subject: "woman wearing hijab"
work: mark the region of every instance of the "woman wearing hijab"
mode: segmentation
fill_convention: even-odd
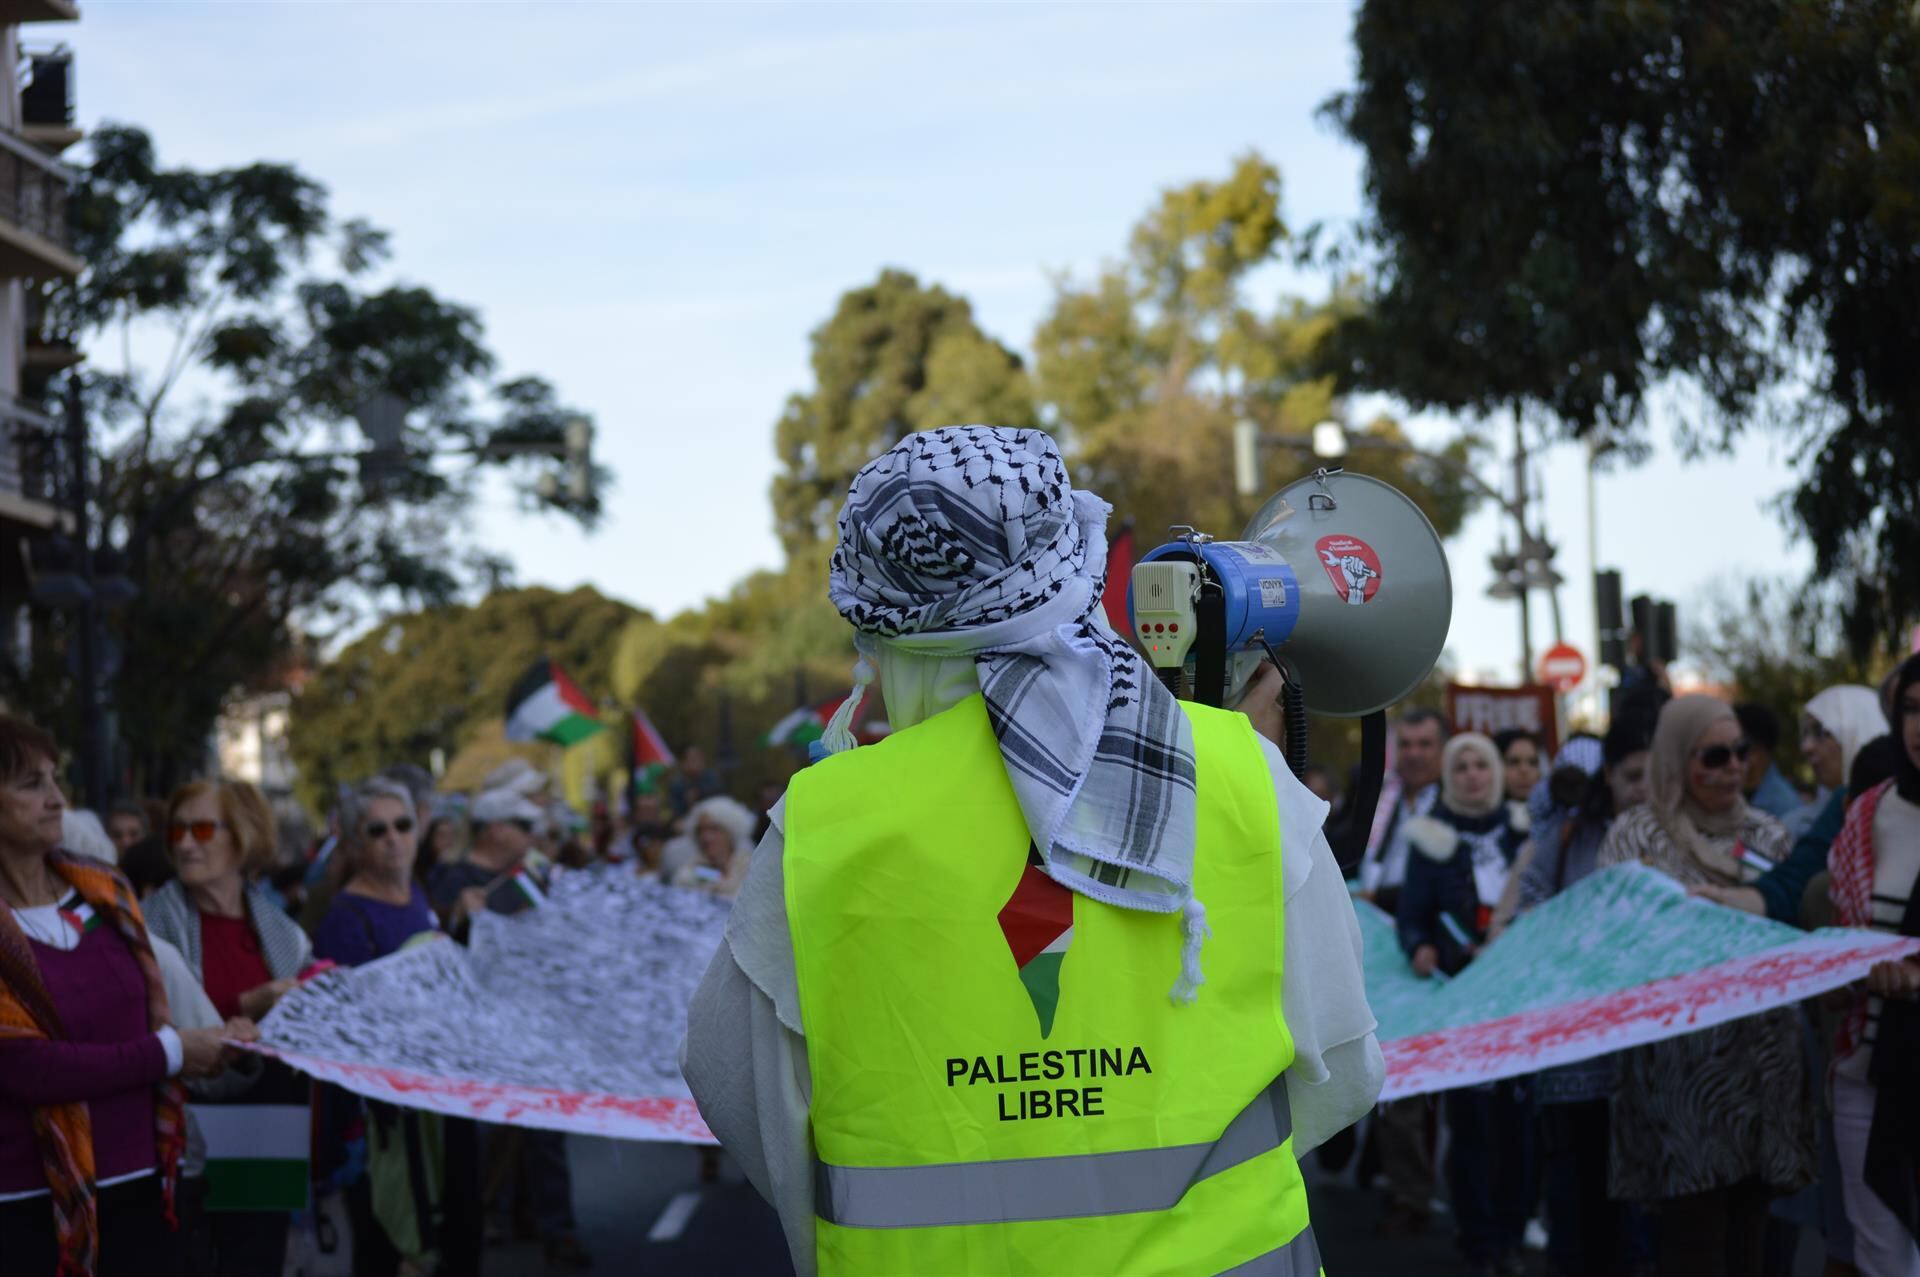
[[[1783,821],[1793,839],[1790,854],[1747,886],[1697,885],[1692,893],[1794,925],[1805,925],[1800,914],[1809,882],[1827,866],[1828,854],[1847,814],[1849,783],[1862,748],[1889,730],[1879,694],[1859,685],[1839,685],[1825,689],[1808,702],[1801,723],[1801,744],[1818,785],[1830,794],[1823,802],[1804,806],[1796,816]]]
[[[1525,807],[1507,800],[1501,751],[1489,737],[1471,732],[1453,736],[1442,753],[1441,795],[1431,812],[1408,825],[1408,839],[1418,854],[1410,856],[1398,912],[1399,939],[1417,975],[1454,974],[1466,966],[1482,944],[1520,846],[1527,839]],[[1531,1205],[1531,1119],[1527,1079],[1513,1079],[1446,1093],[1446,1115],[1451,1133],[1448,1172],[1460,1247],[1469,1264],[1491,1272],[1519,1253]]]
[[[1915,1162],[1920,1145],[1920,1102],[1916,1102],[1920,1059],[1920,958],[1877,964],[1839,1035],[1832,1074],[1834,1122],[1847,1213],[1853,1227],[1854,1261],[1864,1277],[1920,1277]],[[1920,655],[1901,665],[1894,685],[1895,738],[1900,747],[1895,778],[1866,791],[1852,806],[1830,853],[1831,892],[1839,924],[1920,937],[1920,694]]]
[[[1662,1220],[1657,1271],[1664,1277],[1730,1277],[1762,1271],[1768,1200],[1811,1183],[1816,1169],[1813,1121],[1797,1011],[1781,1009],[1623,1053],[1612,1115],[1610,1187],[1613,1197],[1655,1203]],[[1776,820],[1747,806],[1743,797],[1746,745],[1731,707],[1712,697],[1691,694],[1669,702],[1660,713],[1651,751],[1650,801],[1616,820],[1600,853],[1601,867],[1637,860],[1685,884],[1741,885],[1756,876],[1755,865],[1780,858],[1788,836]]]

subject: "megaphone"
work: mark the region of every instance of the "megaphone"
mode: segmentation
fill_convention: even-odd
[[[1232,704],[1262,657],[1272,659],[1301,690],[1307,712],[1342,717],[1364,716],[1402,699],[1427,676],[1441,652],[1451,620],[1451,574],[1440,539],[1420,509],[1396,488],[1368,475],[1323,469],[1278,492],[1261,508],[1237,541],[1217,541],[1187,526],[1172,529],[1175,539],[1151,551],[1133,568],[1128,601],[1136,635],[1162,679],[1181,697],[1213,705]]]
[[[1305,713],[1363,718],[1361,787],[1354,796],[1368,826],[1384,769],[1384,708],[1406,696],[1427,676],[1441,653],[1450,624],[1452,591],[1449,566],[1440,539],[1419,507],[1394,487],[1370,476],[1323,468],[1270,497],[1236,541],[1218,541],[1188,526],[1171,529],[1174,539],[1145,555],[1131,572],[1128,607],[1135,635],[1161,680],[1180,698],[1217,706],[1233,706],[1263,658],[1279,666],[1286,678],[1287,757],[1297,774],[1306,765]]]

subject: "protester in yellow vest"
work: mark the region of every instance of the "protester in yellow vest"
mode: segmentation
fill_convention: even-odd
[[[1321,1270],[1296,1159],[1371,1108],[1385,1073],[1362,983],[1360,933],[1321,827],[1327,808],[1292,777],[1275,746],[1277,675],[1264,670],[1241,714],[1178,704],[1102,617],[1106,502],[1072,490],[1056,447],[1045,433],[968,426],[914,434],[859,472],[840,518],[829,593],[857,633],[856,692],[829,727],[829,757],[795,777],[756,853],[721,946],[691,1007],[682,1067],[708,1124],[780,1215],[797,1273],[1312,1274]],[[884,743],[853,750],[849,726],[876,671],[895,731]]]

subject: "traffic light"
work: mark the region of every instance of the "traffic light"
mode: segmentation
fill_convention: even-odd
[[[1655,659],[1670,663],[1678,658],[1677,631],[1677,610],[1674,602],[1662,600],[1655,603],[1653,618],[1653,629],[1648,641],[1648,650]]]
[[[1598,658],[1600,663],[1618,669],[1625,668],[1627,658],[1623,609],[1621,574],[1613,570],[1601,570],[1594,573],[1595,605],[1600,648]]]

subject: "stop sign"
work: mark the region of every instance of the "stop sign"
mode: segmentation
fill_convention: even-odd
[[[1561,693],[1572,692],[1585,678],[1587,667],[1583,654],[1571,644],[1559,643],[1544,653],[1540,661],[1539,669],[1542,681]]]

